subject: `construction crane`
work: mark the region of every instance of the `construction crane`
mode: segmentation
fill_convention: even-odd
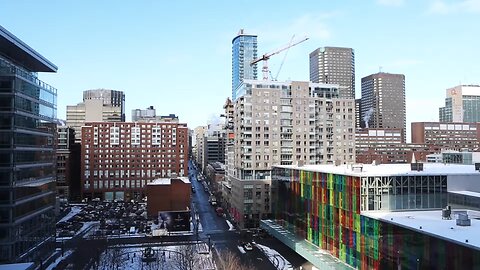
[[[309,39],[310,38],[306,37],[302,39],[293,43],[291,42],[287,45],[282,48],[270,53],[265,53],[267,54],[262,55],[262,57],[252,60],[250,64],[251,66],[258,63],[258,62],[263,61],[262,74],[263,72],[263,80],[268,80],[268,79],[270,72],[268,68],[268,60],[269,60],[271,56],[278,54],[282,52]]]

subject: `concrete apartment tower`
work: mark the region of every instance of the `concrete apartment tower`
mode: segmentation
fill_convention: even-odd
[[[55,138],[57,119],[57,90],[49,85],[38,79],[37,72],[57,72],[57,67],[52,63],[7,30],[0,26],[0,264],[23,262],[35,262],[35,270],[55,251],[55,177],[56,173]]]
[[[244,79],[257,79],[257,65],[250,65],[251,61],[257,58],[257,35],[250,35],[245,33],[244,29],[240,29],[239,33],[232,41],[232,98],[233,102],[237,98],[236,89],[240,86]]]
[[[231,189],[231,195],[229,204],[231,213],[241,228],[257,227],[260,219],[268,217],[270,212],[270,192],[271,170],[273,165],[316,164],[340,164],[355,162],[354,144],[355,112],[354,99],[338,98],[338,85],[331,85],[303,82],[285,82],[250,80],[245,80],[237,93],[242,93],[234,103],[234,136],[233,145],[228,147],[227,160],[228,165],[227,172],[229,180],[227,182]]]
[[[446,90],[445,106],[439,109],[439,118],[440,122],[480,122],[480,85],[460,85]]]
[[[381,72],[367,76],[361,79],[361,123],[361,127],[372,128],[402,128],[404,134],[403,138],[405,138],[406,126],[405,84],[405,76],[402,74],[393,74]]]
[[[66,117],[67,126],[74,128],[75,132],[75,142],[81,142],[81,128],[85,122],[125,122],[125,94],[121,91],[106,89],[95,89],[93,90],[87,90],[83,92],[83,102],[76,105],[67,106]]]
[[[340,85],[339,92],[339,98],[355,98],[355,56],[353,48],[333,47],[321,47],[310,53],[310,81],[315,83],[334,84]]]

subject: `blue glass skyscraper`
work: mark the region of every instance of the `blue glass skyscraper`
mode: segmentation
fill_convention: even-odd
[[[242,28],[236,37],[232,41],[232,99],[234,102],[237,98],[236,89],[240,86],[244,79],[257,79],[257,64],[251,66],[250,63],[253,60],[257,58],[257,36],[244,34],[244,30]]]

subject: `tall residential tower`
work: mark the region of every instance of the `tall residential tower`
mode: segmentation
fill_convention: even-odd
[[[243,29],[241,29],[236,37],[232,41],[232,100],[235,101],[237,97],[236,90],[241,84],[244,79],[257,79],[257,65],[250,65],[251,61],[257,58],[257,36],[245,34]]]
[[[239,93],[243,93],[234,104],[234,140],[233,145],[228,147],[227,159],[228,165],[227,171],[231,193],[230,212],[241,227],[257,227],[260,219],[268,217],[270,210],[270,193],[271,170],[273,165],[314,164],[338,164],[351,163],[355,161],[354,145],[355,111],[354,99],[338,98],[338,85],[330,85],[296,81],[288,82],[245,80]]]
[[[310,81],[315,83],[336,84],[340,85],[339,92],[339,98],[355,98],[355,57],[353,48],[331,47],[321,47],[310,53]]]

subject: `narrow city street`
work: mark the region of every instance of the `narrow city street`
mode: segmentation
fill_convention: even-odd
[[[246,230],[242,231],[237,229],[231,230],[224,216],[218,216],[215,210],[216,208],[209,203],[210,192],[206,191],[202,182],[198,180],[200,176],[192,161],[189,162],[189,168],[190,180],[195,191],[192,195],[192,204],[198,214],[202,229],[198,236],[202,239],[210,239],[211,245],[220,253],[226,251],[230,251],[239,257],[242,263],[252,266],[256,269],[269,270],[279,269],[279,265],[278,260],[274,260],[273,264],[268,258],[256,245],[252,245],[252,250],[246,250],[242,243],[248,242],[260,244],[275,250],[291,263],[293,267],[298,267],[307,261],[276,239],[269,237],[264,239],[254,236],[252,232]]]

